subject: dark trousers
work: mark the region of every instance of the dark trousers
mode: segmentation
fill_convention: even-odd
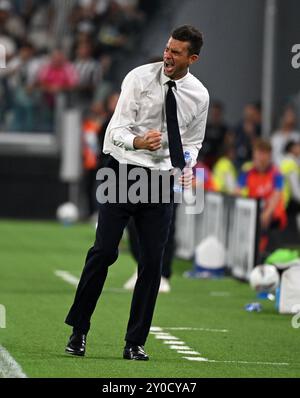
[[[129,203],[107,203],[99,204],[99,217],[94,246],[88,252],[85,264],[76,293],[74,301],[65,321],[69,325],[87,334],[90,327],[90,320],[96,305],[97,301],[101,294],[108,272],[108,267],[118,259],[118,246],[125,228],[130,218],[133,217],[139,236],[140,250],[138,269],[138,277],[133,294],[129,320],[125,340],[133,344],[144,345],[150,328],[161,278],[162,259],[165,245],[167,241],[169,229],[173,211],[173,200],[169,203]],[[119,163],[112,158],[107,165],[116,172],[118,178],[118,171]],[[128,172],[135,166],[128,165]],[[128,188],[135,182],[128,181]],[[146,168],[148,175],[150,175],[150,170]]]
[[[174,256],[176,244],[175,245],[175,240],[176,208],[178,205],[174,204],[173,214],[170,226],[169,231],[168,239],[165,248],[162,263],[162,274],[165,278],[170,279],[172,272],[172,263]],[[136,226],[133,218],[131,218],[127,226],[129,240],[129,244],[130,250],[136,262],[139,263],[139,252],[140,254],[139,238]]]

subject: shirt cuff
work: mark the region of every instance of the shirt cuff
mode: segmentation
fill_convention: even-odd
[[[136,137],[134,134],[130,133],[124,136],[124,148],[127,150],[133,150],[131,151],[135,150],[133,143],[133,142]]]

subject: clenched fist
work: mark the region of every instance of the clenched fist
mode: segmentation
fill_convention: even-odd
[[[134,148],[137,149],[144,149],[152,151],[155,151],[161,148],[162,138],[162,133],[156,130],[150,130],[146,133],[145,133],[143,137],[136,137],[133,142]]]

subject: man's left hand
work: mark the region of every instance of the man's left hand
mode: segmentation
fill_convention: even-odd
[[[192,184],[193,176],[193,171],[191,167],[185,167],[182,172],[182,174],[179,178],[179,182],[184,188],[185,189],[191,188]]]

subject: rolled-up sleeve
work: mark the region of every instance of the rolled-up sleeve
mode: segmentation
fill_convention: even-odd
[[[136,118],[141,90],[141,85],[139,77],[132,72],[130,72],[125,78],[122,84],[120,97],[117,104],[115,111],[108,128],[108,134],[110,135],[111,141],[114,145],[125,149],[126,150],[135,150],[133,142],[136,135],[131,131],[136,122]]]
[[[209,95],[207,90],[203,95],[203,100],[199,105],[199,109],[196,115],[188,127],[188,132],[183,143],[183,150],[189,152],[191,156],[192,160],[192,167],[196,164],[199,151],[200,151],[205,135],[206,126],[209,104]]]

